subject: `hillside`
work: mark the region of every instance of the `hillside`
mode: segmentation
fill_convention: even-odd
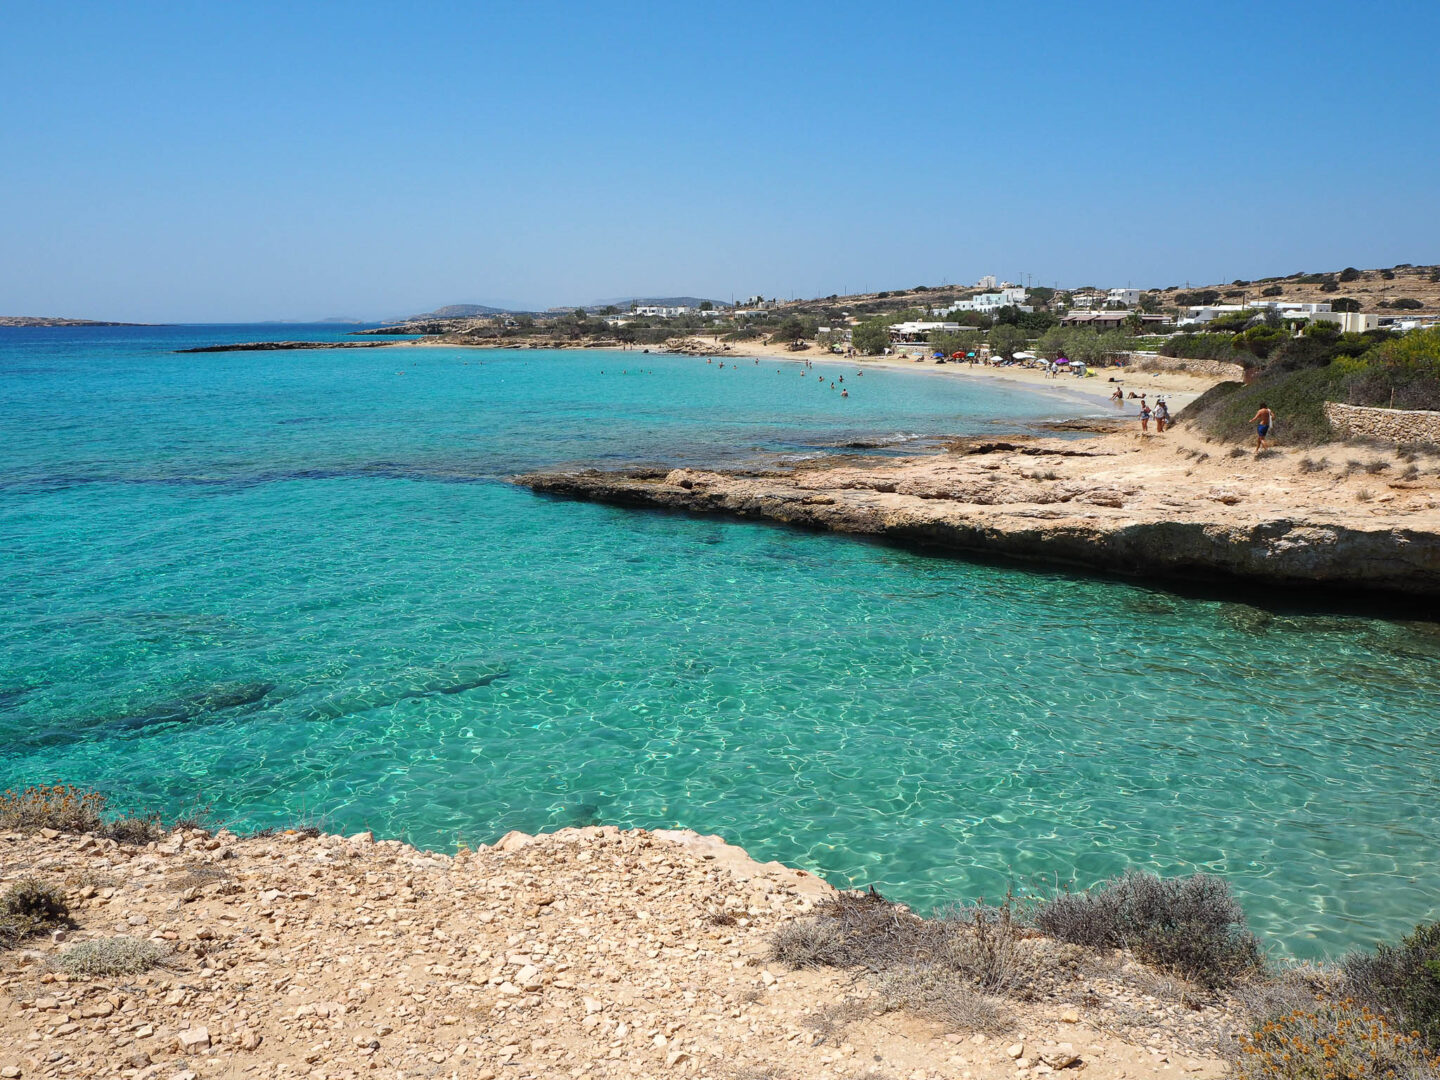
[[[1301,272],[1289,275],[1206,285],[1171,286],[1157,290],[1160,306],[1183,305],[1184,294],[1216,293],[1219,297],[1206,301],[1193,299],[1189,302],[1242,303],[1259,300],[1271,300],[1302,303],[1329,302],[1346,297],[1358,301],[1362,312],[1391,313],[1408,309],[1410,304],[1395,305],[1397,301],[1414,301],[1421,305],[1413,310],[1433,313],[1440,309],[1440,265],[1418,266],[1403,264],[1393,267],[1362,270],[1354,268],[1313,273]]]
[[[406,321],[452,318],[472,318],[506,313],[507,309],[475,304],[455,304],[440,307],[430,312],[410,316]]]
[[[120,326],[147,325],[141,324],[59,317],[0,316],[0,327],[29,327]]]

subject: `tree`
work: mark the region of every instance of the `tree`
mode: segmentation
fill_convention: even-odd
[[[1124,321],[1124,325],[1127,332],[1133,336],[1138,335],[1144,330],[1144,323],[1139,310],[1129,312]]]
[[[1027,334],[1016,326],[1002,323],[994,327],[989,333],[989,342],[992,353],[1012,359],[1015,352],[1023,350],[1028,341]]]
[[[1280,296],[1283,292],[1283,288],[1278,285],[1272,285],[1261,290],[1261,297]]]
[[[608,305],[603,310],[601,314],[607,316],[614,316],[620,314],[619,308],[614,305]]]
[[[1359,270],[1353,267],[1347,267],[1339,274],[1339,281],[1344,282],[1352,282],[1361,278],[1361,274]]]
[[[932,348],[949,356],[955,353],[968,351],[974,347],[978,339],[978,331],[967,330],[956,333],[936,332],[930,336],[929,343]]]
[[[852,343],[859,352],[868,355],[879,355],[891,344],[886,317],[881,316],[864,321],[853,329]]]
[[[1357,299],[1346,297],[1340,297],[1331,301],[1331,305],[1332,311],[1339,312],[1359,312],[1361,307],[1360,303]]]
[[[714,304],[710,301],[706,300],[701,302],[699,306],[699,311],[710,311],[714,309]]]

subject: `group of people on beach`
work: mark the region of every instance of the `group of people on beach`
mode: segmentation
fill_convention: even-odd
[[[1146,393],[1137,394],[1131,390],[1129,398],[1138,400],[1141,432],[1148,435],[1150,420],[1155,420],[1157,433],[1163,433],[1171,421],[1167,403],[1163,396],[1158,396],[1153,406],[1149,404]],[[1266,440],[1274,428],[1275,415],[1266,402],[1261,402],[1255,415],[1249,422],[1256,426],[1257,437],[1255,452],[1256,456],[1268,448]],[[1110,400],[1122,409],[1126,396],[1122,387],[1118,386],[1110,396]]]
[[[1150,421],[1155,420],[1157,433],[1163,433],[1171,420],[1165,397],[1158,395],[1153,406],[1149,403],[1147,394],[1143,392],[1137,395],[1133,390],[1128,396],[1139,401],[1139,415],[1142,433],[1148,434]],[[1122,407],[1125,400],[1125,394],[1122,387],[1117,386],[1110,398],[1116,405]]]

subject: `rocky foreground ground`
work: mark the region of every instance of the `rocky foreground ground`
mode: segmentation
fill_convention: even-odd
[[[295,832],[253,838],[183,829],[145,847],[52,832],[0,835],[0,888],[29,877],[65,888],[74,927],[0,954],[0,1077],[118,1077],[152,1080],[246,1077],[409,1077],[522,1078],[669,1076],[732,1078],[1033,1078],[1076,1069],[1091,1077],[1215,1076],[1224,1068],[1214,1049],[1231,1022],[1223,1001],[1193,1001],[1118,954],[1071,965],[1037,1001],[1005,1003],[988,1035],[885,1008],[867,977],[847,970],[792,970],[769,959],[774,933],[833,894],[821,880],[694,834],[591,827],[532,837],[514,833],[488,849],[445,856],[386,841]],[[119,936],[156,942],[169,956],[144,974],[89,978],[67,975],[58,960],[76,944]]]
[[[1184,430],[1157,435],[1128,430],[1081,440],[1028,436],[955,440],[947,453],[911,458],[822,459],[749,470],[719,471],[684,469],[616,473],[592,470],[526,475],[517,482],[543,493],[632,506],[770,519],[781,523],[870,536],[941,551],[980,554],[1153,578],[1242,582],[1414,597],[1440,597],[1440,458],[1379,447],[1330,446],[1311,451],[1283,448],[1257,457]]]

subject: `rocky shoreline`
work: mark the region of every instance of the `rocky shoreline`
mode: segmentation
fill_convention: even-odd
[[[243,351],[265,351],[319,349],[352,349],[389,347],[403,342],[334,342],[312,341],[259,341],[255,342],[235,343],[196,347],[174,350],[175,353],[213,353]]]
[[[1233,1007],[1223,999],[1190,1000],[1172,984],[1118,954],[1064,967],[1055,988],[1030,1001],[1008,1003],[1003,1030],[987,1034],[884,1009],[878,991],[855,971],[793,969],[770,958],[774,933],[834,894],[828,885],[803,871],[757,862],[719,839],[683,832],[586,827],[537,836],[511,833],[492,846],[440,855],[364,834],[343,837],[302,830],[252,837],[188,828],[143,845],[50,830],[0,835],[0,890],[28,878],[62,888],[71,909],[71,928],[0,953],[0,1078],[121,1076],[127,1080],[195,1080],[212,1077],[592,1077],[657,1076],[1025,1080],[1081,1065],[1092,1079],[1221,1074],[1214,1046],[1232,1030]],[[121,939],[143,943],[164,958],[148,971],[117,975],[76,973],[63,959],[72,947]]]
[[[1440,596],[1440,473],[1434,460],[1398,457],[1391,449],[1366,450],[1342,464],[1288,450],[1256,459],[1183,431],[1143,437],[1130,431],[1082,441],[1019,436],[1004,440],[955,440],[946,454],[919,458],[807,462],[749,471],[604,472],[592,470],[524,475],[515,482],[543,494],[634,507],[763,519],[794,526],[865,536],[939,552],[1002,558],[1148,579],[1244,584],[1410,600]]]

